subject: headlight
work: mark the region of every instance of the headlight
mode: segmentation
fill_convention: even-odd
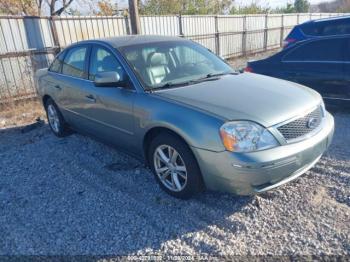
[[[225,123],[220,129],[220,133],[222,141],[225,147],[228,151],[235,152],[248,152],[257,151],[270,148],[275,147],[279,145],[278,141],[275,138],[267,129],[253,122],[249,121],[234,121]]]

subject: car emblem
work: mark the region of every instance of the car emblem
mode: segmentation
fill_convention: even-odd
[[[316,127],[317,125],[318,120],[315,118],[311,117],[307,122],[307,127],[310,129],[312,129]]]

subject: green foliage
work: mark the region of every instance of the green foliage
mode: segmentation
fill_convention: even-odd
[[[295,0],[294,2],[294,6],[295,12],[300,13],[304,13],[308,12],[310,7],[310,3],[306,0]]]
[[[286,7],[278,8],[274,9],[273,12],[274,13],[294,13],[296,12],[295,9],[294,5],[289,3],[287,3]]]
[[[281,8],[277,8],[273,10],[273,13],[305,13],[309,12],[310,5],[308,1],[306,0],[295,0],[294,3],[294,4],[289,3],[288,2],[286,6]]]
[[[146,0],[144,1],[139,1],[140,14],[145,15],[166,15],[173,14],[194,15],[219,14],[223,14],[227,13],[232,3],[232,0],[177,0],[179,1],[171,0]]]
[[[237,7],[233,6],[230,11],[230,14],[262,14],[269,13],[270,9],[267,7],[260,6],[257,2],[254,2],[247,6],[243,6]]]

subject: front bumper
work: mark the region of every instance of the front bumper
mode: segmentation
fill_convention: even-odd
[[[312,137],[300,142],[281,146],[270,149],[249,153],[216,152],[195,148],[192,149],[197,159],[207,188],[211,190],[221,191],[233,193],[240,195],[248,195],[265,191],[281,185],[290,181],[301,175],[315,165],[330,144],[333,136],[334,128],[334,119],[327,111],[324,121],[323,128],[316,134]]]

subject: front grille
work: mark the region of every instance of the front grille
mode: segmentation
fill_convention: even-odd
[[[292,121],[277,128],[278,130],[283,136],[286,140],[288,142],[295,139],[300,139],[313,131],[319,127],[321,123],[323,115],[321,106],[318,106],[316,109],[309,113],[304,116]]]

